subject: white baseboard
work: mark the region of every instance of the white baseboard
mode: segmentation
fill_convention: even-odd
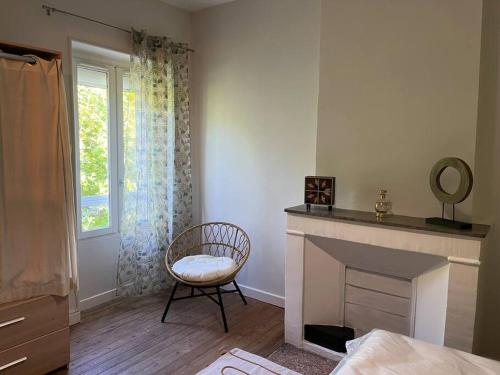
[[[267,303],[283,308],[285,304],[285,298],[281,296],[265,291],[244,285],[238,284],[241,290],[244,295],[258,300]],[[116,288],[108,291],[86,298],[80,301],[79,306],[81,311],[83,311],[104,303],[110,301],[116,297]],[[232,288],[232,285],[228,285],[227,288]],[[79,315],[78,320],[79,322]]]
[[[265,291],[244,285],[238,284],[241,290],[244,295],[258,300],[264,302],[283,308],[284,308],[285,304],[285,297],[281,296]]]
[[[112,299],[116,298],[116,289],[113,289],[108,291],[104,292],[98,294],[84,299],[80,301],[79,305],[80,309],[80,311],[83,311],[112,300]]]
[[[81,318],[81,316],[80,311],[71,311],[69,314],[69,324],[70,326],[76,324],[80,322]]]

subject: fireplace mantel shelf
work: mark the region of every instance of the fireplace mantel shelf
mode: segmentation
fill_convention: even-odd
[[[355,222],[386,227],[394,227],[411,230],[434,232],[450,235],[455,235],[479,238],[485,238],[491,226],[480,224],[473,224],[471,229],[465,230],[461,230],[434,225],[426,223],[424,218],[397,215],[393,215],[379,220],[373,212],[360,211],[335,208],[330,212],[327,207],[319,206],[313,206],[308,211],[306,205],[297,206],[286,208],[285,212],[292,214],[302,215],[347,222]]]

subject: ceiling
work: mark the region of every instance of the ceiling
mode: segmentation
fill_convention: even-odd
[[[234,1],[235,0],[159,0],[170,5],[192,12],[201,10],[210,7]]]

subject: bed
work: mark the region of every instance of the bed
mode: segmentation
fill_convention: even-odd
[[[500,374],[500,362],[495,361],[460,351],[435,345],[401,335],[381,330],[373,330],[368,334],[347,343],[347,355],[334,370],[331,375],[357,375],[368,374],[372,375],[387,374],[401,374],[410,375],[414,374],[437,375],[469,374],[486,375]]]

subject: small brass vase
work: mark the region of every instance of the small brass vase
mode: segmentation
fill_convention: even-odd
[[[377,218],[383,218],[392,215],[391,211],[392,207],[392,202],[387,199],[387,190],[381,189],[379,194],[379,198],[375,203],[375,210]]]

